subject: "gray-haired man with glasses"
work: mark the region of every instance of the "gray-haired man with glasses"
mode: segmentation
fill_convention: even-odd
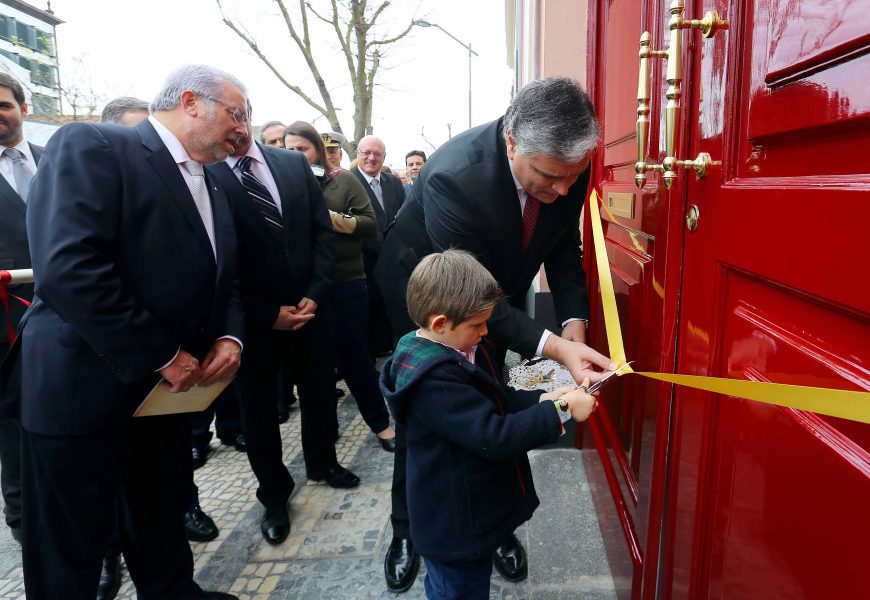
[[[132,418],[135,409],[162,377],[171,393],[231,379],[240,365],[242,317],[235,281],[235,233],[226,193],[203,172],[203,165],[223,160],[248,130],[236,117],[247,110],[246,89],[235,77],[212,67],[191,64],[172,73],[151,105],[151,116],[134,127],[72,122],[51,138],[29,192],[27,228],[36,280],[34,303],[22,320],[19,339],[3,366],[4,389],[16,365],[20,369],[22,442],[23,564],[26,595],[30,600],[94,599],[117,497],[122,505],[121,536],[126,563],[140,600],[191,599],[233,599],[233,595],[202,591],[193,579],[193,558],[185,535],[183,491],[191,485],[190,421],[187,414]]]

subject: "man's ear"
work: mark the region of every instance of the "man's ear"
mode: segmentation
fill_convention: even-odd
[[[200,98],[196,93],[190,90],[184,90],[181,95],[181,101],[180,103],[184,110],[186,112],[192,116],[197,116],[199,110],[195,102]]]
[[[26,117],[27,116],[29,111],[28,106],[26,102],[25,102],[20,105],[20,109],[22,114],[22,116]]]
[[[436,333],[441,334],[446,330],[448,319],[446,315],[440,314],[432,318],[431,320],[429,329]]]
[[[510,130],[508,130],[506,136],[506,143],[507,155],[510,160],[514,160],[516,152],[517,143],[514,139]]]

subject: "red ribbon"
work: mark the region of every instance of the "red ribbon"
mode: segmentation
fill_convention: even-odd
[[[10,306],[9,301],[10,297],[20,301],[26,308],[30,306],[30,302],[24,299],[9,293],[7,287],[11,280],[11,275],[8,271],[0,270],[0,304],[2,304],[5,314],[6,325],[9,344],[11,346],[16,337],[16,331],[12,324],[10,313]]]

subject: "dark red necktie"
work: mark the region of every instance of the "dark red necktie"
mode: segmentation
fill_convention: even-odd
[[[532,196],[528,196],[526,200],[522,215],[522,246],[523,252],[527,251],[531,241],[540,210],[540,201]]]

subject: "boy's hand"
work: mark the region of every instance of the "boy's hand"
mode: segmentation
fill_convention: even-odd
[[[566,394],[576,389],[576,386],[563,386],[551,392],[542,393],[539,399],[539,402],[542,402],[546,400],[552,401],[557,400]]]
[[[594,396],[585,392],[590,384],[589,378],[585,378],[580,387],[561,396],[560,399],[567,402],[573,420],[578,423],[587,420],[590,415],[596,408],[598,403]]]

